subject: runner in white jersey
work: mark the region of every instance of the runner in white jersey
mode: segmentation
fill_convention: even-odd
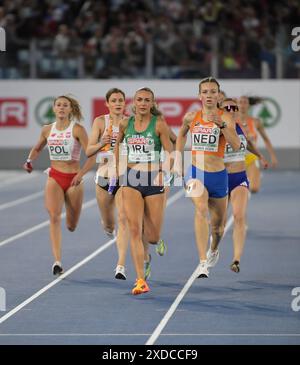
[[[36,160],[43,148],[47,145],[48,147],[51,164],[48,174],[48,178],[45,190],[45,203],[50,219],[50,237],[54,259],[55,261],[52,267],[52,271],[54,275],[61,274],[63,270],[61,262],[61,215],[64,203],[66,210],[66,224],[68,229],[72,232],[75,230],[80,216],[83,198],[83,184],[80,184],[83,176],[92,166],[93,162],[91,159],[87,160],[82,169],[80,169],[80,151],[82,147],[86,150],[88,138],[84,127],[78,123],[82,118],[80,107],[77,101],[69,96],[59,96],[54,100],[53,109],[56,119],[54,123],[43,127],[39,140],[35,146],[31,149],[27,160],[23,167],[29,173],[33,170],[32,161]]]
[[[236,123],[238,112],[238,106],[236,100],[229,98],[225,98],[222,102],[220,108],[224,114],[232,113],[236,127],[236,131],[240,140],[240,150],[234,151],[229,143],[226,143],[225,148],[224,160],[225,166],[228,172],[228,178],[229,200],[232,206],[232,212],[234,220],[233,231],[233,258],[230,266],[231,270],[237,273],[240,271],[240,262],[246,238],[246,216],[248,201],[249,182],[247,177],[246,170],[245,156],[247,149],[258,157],[265,168],[268,166],[267,162],[250,140],[248,140],[240,126]]]
[[[125,263],[129,237],[122,200],[122,192],[117,181],[116,186],[110,189],[109,184],[109,168],[114,157],[112,152],[119,132],[119,124],[124,115],[125,103],[125,95],[123,91],[116,88],[111,88],[106,94],[106,105],[109,110],[109,114],[99,116],[94,120],[87,150],[88,156],[95,155],[95,160],[99,164],[95,178],[96,188],[96,195],[101,217],[101,222],[106,233],[110,237],[114,237],[115,233],[115,204],[117,208],[118,220],[117,246],[118,252],[118,260],[115,272],[115,278],[126,280]]]

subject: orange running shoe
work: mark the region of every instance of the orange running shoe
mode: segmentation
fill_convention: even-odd
[[[150,291],[150,289],[145,280],[141,278],[136,280],[135,286],[132,290],[132,294],[135,295],[141,294]]]

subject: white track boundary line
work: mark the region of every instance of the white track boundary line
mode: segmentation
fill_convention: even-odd
[[[60,337],[69,336],[88,336],[86,337],[93,336],[149,336],[150,333],[103,333],[50,333],[49,334],[45,333],[23,333],[18,334],[14,333],[1,333],[0,337],[11,336],[11,337],[28,336],[28,337],[32,336],[45,336],[43,337],[50,336],[62,336]],[[261,337],[299,337],[300,334],[283,334],[277,333],[273,334],[263,333],[256,334],[256,333],[249,334],[241,333],[242,334],[236,333],[229,334],[223,333],[217,334],[197,333],[173,333],[175,334],[169,333],[165,333],[160,336],[178,336],[218,336],[231,337],[242,336],[246,337],[250,336]]]
[[[17,199],[16,200],[1,204],[0,207],[0,211],[5,209],[13,207],[26,202],[30,201],[39,197],[43,195],[44,194],[44,190],[42,190],[42,191],[34,193],[31,194],[21,198]],[[85,179],[90,177],[94,175],[93,174],[89,172],[85,177]],[[28,176],[24,176],[27,178],[28,178]],[[13,178],[16,179],[16,177]],[[1,182],[0,184],[1,186]]]
[[[182,189],[180,189],[177,193],[173,194],[170,198],[168,198],[166,206],[167,206],[167,207],[171,205],[183,195],[185,194],[185,191]]]
[[[146,345],[154,345],[154,344],[164,328],[167,324],[169,320],[175,312],[180,303],[190,288],[197,277],[200,264],[199,264],[194,271],[181,291],[176,298],[167,312],[150,337],[145,344]],[[233,217],[232,214],[226,225],[223,238],[232,224],[233,222]]]
[[[2,188],[8,185],[14,184],[15,183],[24,181],[29,180],[36,177],[41,176],[41,173],[37,172],[36,171],[29,174],[24,171],[24,174],[17,174],[17,175],[7,179],[0,182],[0,188]]]
[[[56,279],[47,285],[45,286],[33,295],[26,300],[10,311],[5,315],[1,317],[0,318],[0,324],[2,323],[19,311],[23,308],[28,304],[33,301],[48,290],[57,284],[76,270],[92,259],[110,246],[116,241],[116,237],[115,239],[110,240],[91,254],[68,270],[63,274],[61,275]]]
[[[0,242],[0,247],[17,240],[34,232],[49,225],[51,221],[47,220],[24,231],[20,233],[10,237]],[[96,199],[94,198],[90,200],[83,204],[82,209],[83,210],[88,208],[96,204]],[[65,218],[66,214],[64,211],[61,216],[62,219]]]
[[[116,241],[116,237],[106,243],[84,259],[82,260],[56,279],[41,289],[16,307],[0,318],[0,324],[4,322],[27,305],[33,301],[48,290],[57,284],[76,270],[92,259],[106,249],[112,245]],[[184,193],[184,191],[180,191],[175,194],[170,199],[176,195],[176,199],[172,199],[168,205],[172,204],[181,197]],[[91,204],[96,202],[96,198],[84,204]]]
[[[13,207],[18,205],[35,199],[43,195],[44,193],[44,191],[40,191],[35,193],[34,193],[21,198],[17,199],[16,200],[1,204],[0,207],[0,211],[9,208]]]

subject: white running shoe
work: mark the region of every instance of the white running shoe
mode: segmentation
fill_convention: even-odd
[[[209,273],[208,268],[207,261],[203,261],[199,263],[201,264],[200,265],[198,278],[207,278],[209,277]]]
[[[213,252],[210,248],[207,253],[207,263],[208,267],[214,267],[218,261],[219,259],[219,250],[214,251]]]
[[[115,270],[115,278],[118,279],[122,280],[126,280],[126,274],[125,267],[121,265],[117,265],[116,269]]]
[[[59,275],[63,274],[63,270],[62,265],[60,261],[56,261],[56,263],[55,261],[52,267],[52,271],[53,275]]]

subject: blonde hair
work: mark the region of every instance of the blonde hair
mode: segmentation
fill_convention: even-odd
[[[201,87],[203,83],[214,83],[216,84],[218,88],[218,92],[220,92],[220,85],[218,81],[214,78],[210,76],[210,77],[205,78],[200,81],[199,86],[199,93],[201,93]]]
[[[158,109],[157,102],[156,104],[154,93],[150,88],[146,87],[143,87],[139,89],[135,92],[134,99],[136,95],[139,91],[145,91],[151,93],[153,100],[153,105],[150,110],[150,113],[155,116],[161,116],[162,114],[162,112]],[[134,114],[135,112],[135,108],[133,105],[132,110]]]
[[[71,113],[69,117],[70,121],[72,119],[74,119],[78,122],[82,122],[81,121],[83,118],[82,111],[81,113],[81,108],[79,103],[75,98],[68,95],[60,95],[54,99],[53,105],[55,105],[56,101],[61,98],[64,98],[70,102],[71,108]]]
[[[222,106],[224,102],[230,102],[230,101],[236,104],[237,106],[237,101],[233,98],[226,98],[219,104]]]

